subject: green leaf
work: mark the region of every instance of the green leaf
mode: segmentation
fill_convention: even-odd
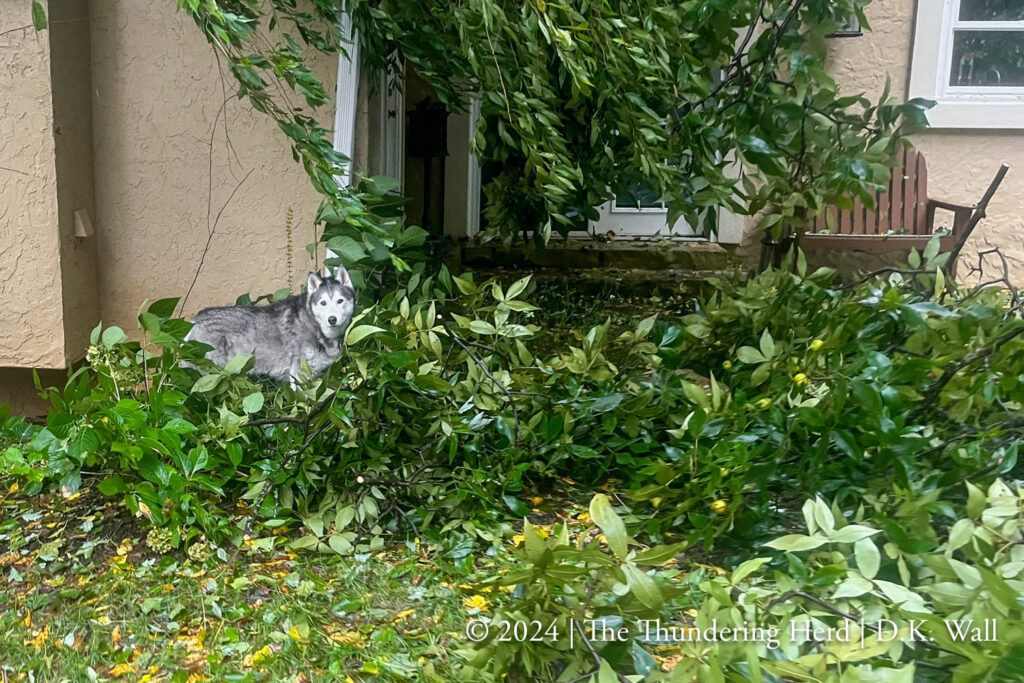
[[[263,407],[265,399],[263,393],[258,391],[248,395],[243,399],[242,404],[243,409],[246,413],[251,414],[258,413]]]
[[[968,499],[966,507],[967,512],[970,517],[975,518],[979,517],[985,509],[987,500],[986,495],[981,489],[970,482],[965,482],[968,494]]]
[[[599,669],[597,679],[597,683],[619,683],[619,678],[614,669],[608,661],[602,659]]]
[[[754,348],[749,346],[742,346],[737,351],[737,358],[742,362],[748,364],[756,364],[765,362],[768,360],[761,352]]]
[[[336,513],[334,524],[337,531],[341,533],[355,517],[356,513],[355,507],[351,505],[347,505],[338,509]]]
[[[880,554],[873,540],[869,538],[863,538],[855,542],[854,547],[854,555],[858,569],[863,576],[869,579],[874,578],[877,574],[880,563]]]
[[[514,299],[526,289],[532,276],[529,275],[513,283],[509,288],[505,295],[505,299],[506,301]]]
[[[108,496],[113,496],[118,494],[127,492],[129,489],[124,480],[119,476],[111,476],[103,480],[97,487],[100,492]]]
[[[481,320],[472,320],[469,325],[470,330],[479,334],[492,335],[496,333],[496,328],[489,322]]]
[[[800,534],[788,534],[762,545],[787,552],[797,552],[816,548],[828,542],[828,539],[822,536],[814,535],[809,536]]]
[[[775,355],[776,347],[772,336],[767,328],[762,333],[759,343],[761,353],[765,359],[770,359]]]
[[[835,531],[830,537],[831,541],[837,543],[854,543],[879,532],[878,530],[860,525],[852,524]]]
[[[209,393],[218,387],[224,376],[217,374],[209,374],[200,377],[191,388],[191,393]]]
[[[732,583],[735,585],[773,559],[770,557],[758,557],[746,561],[740,564],[733,572],[731,578]]]
[[[154,302],[148,307],[148,312],[161,318],[168,318],[172,316],[180,300],[178,297],[161,299]]]
[[[350,329],[346,337],[346,345],[353,345],[372,335],[385,331],[384,329],[373,325],[361,325]]]
[[[633,665],[636,673],[642,676],[646,676],[658,669],[658,665],[654,657],[635,640],[633,640],[631,650]]]
[[[524,535],[524,547],[528,559],[533,563],[538,563],[542,557],[546,548],[544,539],[532,524],[528,520],[524,520],[523,537]]]
[[[327,249],[336,253],[346,265],[351,265],[356,263],[368,256],[366,250],[350,236],[338,236],[327,241]]]
[[[739,137],[737,141],[741,148],[748,152],[758,155],[770,155],[774,154],[773,148],[763,139],[751,134],[746,134]]]
[[[104,329],[101,337],[103,345],[108,348],[112,348],[117,345],[125,342],[128,338],[124,331],[119,326],[111,326],[111,327]]]
[[[870,581],[860,576],[852,575],[840,584],[832,596],[835,599],[858,597],[873,590],[875,585]]]
[[[658,609],[664,601],[663,595],[651,576],[641,570],[631,562],[627,562],[621,565],[632,593],[643,605],[651,609]]]
[[[33,0],[31,8],[32,18],[32,23],[34,28],[37,32],[48,29],[48,23],[46,15],[41,3],[37,0]]]
[[[511,511],[518,516],[524,517],[530,514],[530,508],[525,503],[514,496],[508,495],[502,495],[502,499]]]
[[[617,557],[624,559],[628,552],[628,537],[625,526],[622,520],[612,507],[608,496],[604,494],[596,494],[589,504],[589,512],[594,523],[600,527],[608,541],[609,546]]]
[[[633,562],[639,565],[660,565],[674,558],[680,553],[684,551],[689,544],[685,541],[669,545],[661,545],[655,546],[636,554],[633,558]]]
[[[351,542],[339,535],[335,535],[328,538],[328,544],[330,548],[340,555],[348,555],[353,551],[354,547]]]
[[[225,365],[223,369],[225,373],[233,375],[241,374],[251,368],[254,362],[254,354],[243,354],[234,357]]]

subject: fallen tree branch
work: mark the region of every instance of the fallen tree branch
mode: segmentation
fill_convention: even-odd
[[[962,250],[973,231],[982,219],[986,217],[987,206],[1003,180],[1010,167],[1004,162],[1000,167],[981,200],[976,206],[969,222],[958,238],[948,260],[944,266],[944,274],[951,280],[955,264]]]
[[[515,422],[514,435],[514,444],[517,451],[519,447],[519,434],[520,422],[518,412],[513,393],[490,372],[486,365],[459,336],[454,333],[442,316],[438,316],[441,325],[448,335],[474,362],[479,367],[486,377],[494,383],[506,396],[512,409]]]
[[[844,612],[812,594],[796,590],[791,590],[770,601],[764,609],[767,614],[773,607],[794,597],[802,598],[817,605],[831,614],[853,622],[863,623],[861,618],[855,615]],[[928,641],[914,641],[926,648],[952,655],[958,654],[943,647]],[[919,664],[942,670],[946,668],[931,663],[918,661]],[[876,624],[864,623],[864,626],[874,629],[877,633],[881,633],[881,627]]]
[[[260,424],[276,424],[282,422],[293,422],[297,420],[305,427],[305,437],[303,443],[297,448],[284,455],[278,467],[278,472],[285,471],[292,461],[306,451],[317,437],[332,425],[330,419],[311,433],[309,429],[312,420],[331,404],[337,396],[337,392],[331,392],[311,409],[305,418],[269,418],[268,420],[249,423],[244,426],[254,426]],[[243,543],[251,533],[253,523],[256,515],[262,507],[270,491],[275,485],[273,481],[274,477],[269,477],[263,480],[264,486],[247,516],[242,535]]]

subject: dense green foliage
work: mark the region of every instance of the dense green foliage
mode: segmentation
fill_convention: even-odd
[[[687,314],[659,313],[615,327],[611,320],[573,333],[576,341],[552,343],[544,312],[527,302],[538,292],[530,279],[479,282],[414,262],[393,289],[360,311],[348,333],[349,353],[332,371],[293,390],[260,383],[245,374],[252,358],[240,356],[222,370],[209,366],[198,343],[182,341],[189,323],[170,317],[175,300],[155,302],[138,316],[146,345],[128,340],[119,328],[96,329],[88,364],[72,373],[65,387],[46,390],[53,407],[42,429],[6,417],[2,469],[29,493],[60,487],[67,495],[79,487],[83,471],[103,474],[98,488],[159,529],[160,547],[184,547],[197,537],[264,550],[282,546],[361,556],[387,548],[387,537],[434,539],[452,557],[465,557],[481,544],[496,547],[509,532],[509,514],[526,515],[537,493],[563,495],[565,477],[586,488],[613,487],[618,513],[602,503],[591,511],[617,559],[609,563],[597,550],[543,552],[526,525],[529,568],[503,580],[520,585],[502,609],[552,619],[580,614],[579,591],[555,587],[582,581],[593,594],[593,611],[628,619],[688,605],[706,615],[784,620],[818,600],[841,612],[898,620],[918,612],[954,617],[995,610],[1013,635],[1019,621],[1019,510],[1006,507],[1017,479],[1024,354],[1024,322],[1013,294],[996,288],[962,290],[944,281],[936,243],[905,272],[844,287],[827,271],[770,271],[755,277],[716,279]],[[790,553],[769,575],[739,568],[731,581],[750,596],[735,606],[722,578],[695,587],[672,568],[649,576],[624,549],[623,534],[670,547],[642,557],[660,564],[679,552],[719,552],[739,562],[767,540],[796,529],[802,500],[819,496],[831,502],[803,507],[807,534],[787,535],[769,546]],[[473,662],[491,675],[539,670],[588,672],[587,653],[529,645]],[[933,666],[985,672],[1008,666],[1015,634],[995,649],[942,644]],[[774,655],[726,648],[688,663],[681,671],[762,666],[768,672],[796,671],[761,659]],[[853,656],[879,668],[921,659],[921,650],[894,652],[889,642]],[[829,664],[812,646],[784,646],[785,658],[821,675]],[[601,651],[614,670],[629,674],[649,656]],[[877,529],[885,558],[863,558]],[[987,513],[974,492],[989,489]],[[179,364],[182,358],[197,364],[205,374]]]
[[[645,682],[806,680],[825,681],[1012,681],[1024,677],[1024,545],[1024,491],[996,480],[986,492],[970,483],[942,495],[936,489],[921,497],[898,486],[847,509],[815,499],[806,501],[802,509],[806,534],[791,534],[764,544],[757,556],[738,565],[733,572],[682,572],[674,559],[681,547],[636,548],[606,496],[595,496],[590,509],[603,537],[580,525],[564,524],[546,539],[527,521],[518,565],[492,576],[483,586],[517,586],[512,598],[497,591],[498,608],[483,618],[489,636],[467,654],[462,680]],[[884,532],[866,520],[894,515],[897,523]],[[527,625],[518,636],[503,624]],[[902,532],[901,525],[913,525],[916,537]],[[951,528],[943,517],[957,517]]]
[[[173,300],[157,302],[139,315],[145,342],[163,349],[157,357],[116,329],[96,330],[89,365],[73,373],[65,388],[47,390],[53,407],[45,428],[4,456],[14,473],[76,489],[81,469],[116,472],[103,486],[160,525],[217,532],[221,524],[199,500],[231,494],[262,502],[261,516],[298,517],[319,537],[334,524],[350,543],[352,520],[366,531],[380,524],[408,530],[436,520],[496,514],[486,502],[565,475],[589,487],[613,478],[623,481],[653,538],[683,531],[688,541],[711,540],[726,530],[738,538],[763,534],[780,497],[821,492],[846,504],[885,480],[921,494],[982,473],[992,478],[1015,468],[1022,351],[1019,313],[1007,314],[1007,296],[995,289],[948,296],[933,275],[839,290],[828,271],[801,276],[776,270],[746,281],[719,280],[691,314],[675,318],[651,316],[614,335],[609,321],[578,333],[578,342],[545,354],[543,320],[528,300],[532,287],[528,277],[506,286],[428,271],[422,263],[395,289],[357,315],[349,332],[346,362],[295,392],[259,384],[245,374],[252,358],[240,357],[223,369],[211,368],[197,342],[182,342],[189,323],[170,317]],[[708,514],[707,504],[721,498],[730,505],[729,515]],[[274,497],[260,495],[269,480],[278,488]],[[179,366],[186,357],[210,374]],[[942,255],[922,269],[935,272]]]
[[[335,180],[348,160],[331,149],[330,136],[307,111],[286,102],[285,91],[299,93],[313,110],[327,101],[326,91],[305,62],[304,48],[334,53],[347,45],[341,27],[343,5],[360,37],[364,62],[375,72],[392,69],[392,78],[401,80],[403,59],[412,65],[451,108],[465,107],[470,97],[479,101],[481,117],[474,146],[488,177],[486,214],[491,232],[508,240],[523,230],[547,239],[553,230],[563,232],[596,215],[596,207],[618,193],[651,191],[669,206],[670,216],[712,232],[722,207],[752,215],[771,205],[764,227],[796,224],[832,203],[847,204],[858,194],[870,205],[873,189],[888,182],[890,161],[903,135],[922,129],[927,101],[900,102],[884,93],[876,105],[857,93],[843,97],[826,71],[827,34],[840,25],[836,18],[856,14],[866,27],[862,0],[757,0],[581,3],[472,1],[464,3],[315,0],[306,11],[297,10],[293,0],[178,0],[229,64],[239,83],[239,95],[276,119],[335,217],[359,231],[378,234],[381,219]]]

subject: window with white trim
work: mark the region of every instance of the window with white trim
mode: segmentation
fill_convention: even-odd
[[[909,95],[935,100],[937,105],[927,113],[934,128],[1024,128],[1024,0],[919,0],[916,20]]]

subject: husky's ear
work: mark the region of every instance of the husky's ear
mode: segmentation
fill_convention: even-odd
[[[321,278],[314,272],[309,272],[307,280],[307,293],[311,295],[315,291],[321,286],[322,282]]]
[[[339,265],[334,273],[334,276],[342,286],[352,287],[352,281],[350,275],[343,265]]]

